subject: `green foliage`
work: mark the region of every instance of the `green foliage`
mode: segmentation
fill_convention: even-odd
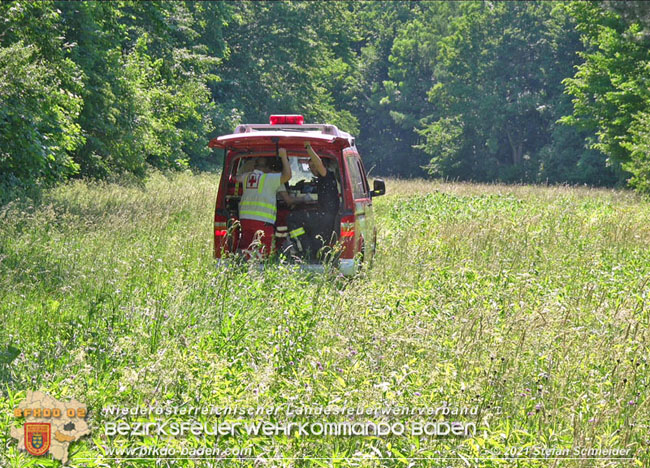
[[[454,158],[460,149],[461,141],[461,137],[463,133],[463,124],[458,117],[444,117],[417,132],[426,140],[424,144],[417,146],[429,154],[435,155],[431,160],[427,168],[430,174],[440,177],[458,177],[468,172],[468,168],[463,166],[463,161]]]
[[[632,174],[630,181],[631,185],[643,192],[650,193],[650,112],[640,112],[635,115],[635,119],[630,128],[630,140],[622,144],[630,153],[630,162],[625,166]]]
[[[412,76],[413,80],[421,82],[423,77],[408,69],[416,62],[419,68],[426,68],[426,58],[418,56],[408,63],[397,63],[393,66],[392,49],[401,36],[401,31],[417,18],[423,6],[415,2],[356,2],[352,9],[361,35],[359,44],[358,61],[358,72],[351,90],[353,97],[350,101],[354,113],[359,121],[360,130],[358,143],[368,167],[375,167],[378,172],[386,174],[414,175],[422,173],[420,166],[427,161],[414,154],[412,146],[416,142],[409,110],[420,106],[422,96],[412,95],[402,100],[396,84],[400,82],[400,73]],[[423,83],[426,87],[426,76]],[[426,4],[427,8],[434,4]]]
[[[577,21],[577,27],[587,48],[581,55],[584,62],[578,66],[575,76],[565,80],[567,90],[573,97],[574,113],[563,120],[568,123],[596,130],[597,140],[591,146],[608,155],[610,164],[621,167],[633,174],[630,183],[640,189],[647,187],[647,171],[644,167],[642,150],[635,135],[643,124],[639,123],[650,105],[650,91],[648,87],[650,69],[647,65],[650,55],[650,39],[641,22],[641,17],[621,14],[617,8],[608,8],[603,4],[575,2],[567,6],[567,10]],[[631,151],[635,151],[634,159],[631,158]]]
[[[244,121],[262,123],[268,122],[269,115],[275,113],[302,113],[307,121],[332,123],[349,132],[358,133],[358,122],[351,112],[335,105],[334,93],[345,94],[349,84],[349,76],[355,65],[349,45],[353,37],[350,32],[353,18],[342,2],[259,2],[235,2],[233,6],[233,20],[224,31],[224,39],[230,46],[230,53],[220,69],[223,80],[215,86],[215,97]],[[220,132],[230,132],[232,128],[219,127]]]
[[[114,172],[125,171],[143,175],[148,165],[160,168],[186,167],[190,160],[199,161],[208,155],[205,138],[213,130],[213,123],[209,117],[212,107],[206,82],[217,78],[212,72],[219,60],[207,55],[205,46],[194,43],[200,34],[193,30],[195,20],[184,3],[124,3],[118,8],[107,3],[85,2],[61,5],[67,20],[67,35],[79,45],[73,51],[73,57],[84,73],[84,108],[80,120],[87,137],[86,145],[75,154],[85,175],[102,177]]]
[[[64,44],[60,38],[59,13],[40,3],[23,4],[0,4],[0,14],[9,25],[0,36],[0,186],[20,185],[55,181],[77,172],[79,168],[70,155],[83,141],[76,120],[82,104],[78,94],[80,90],[78,70],[62,51]]]
[[[438,175],[480,180],[523,180],[534,181],[552,176],[554,181],[570,179],[571,166],[558,174],[543,170],[540,160],[546,146],[546,153],[555,153],[558,147],[553,147],[554,123],[560,116],[563,98],[560,82],[570,70],[572,55],[579,44],[564,28],[567,22],[559,10],[553,11],[550,3],[471,3],[463,6],[461,13],[452,23],[450,33],[440,40],[435,84],[430,89],[428,95],[434,112],[425,119],[421,134],[426,140],[419,147],[432,156],[430,171],[437,171]],[[452,148],[440,148],[440,141],[458,140]],[[463,131],[449,133],[448,121],[458,122],[453,128]],[[582,143],[574,138],[571,150],[581,149]]]
[[[4,188],[38,186],[72,177],[110,178],[123,172],[142,178],[149,169],[215,169],[220,157],[208,149],[206,142],[244,122],[266,122],[271,113],[302,113],[308,122],[330,122],[355,135],[368,167],[381,173],[466,179],[619,185],[629,178],[632,185],[645,190],[647,180],[643,137],[648,106],[650,11],[644,2],[573,2],[230,2],[30,2],[14,1],[0,3],[0,183]],[[4,189],[1,199],[12,199],[11,193]]]

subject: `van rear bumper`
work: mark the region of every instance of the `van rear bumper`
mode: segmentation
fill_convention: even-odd
[[[359,267],[358,262],[354,259],[339,259],[339,269],[344,276],[352,276],[358,272]]]
[[[339,261],[338,270],[345,276],[353,276],[358,272],[359,268],[358,262],[354,259],[340,259]],[[326,268],[323,264],[315,263],[292,264],[292,266],[303,271],[313,273],[324,273]],[[217,267],[228,267],[231,262],[231,260],[227,258],[217,258],[216,263]],[[256,266],[261,270],[263,269],[265,265],[259,262]]]
[[[357,262],[353,259],[340,259],[339,261],[338,270],[345,276],[352,276],[358,272],[358,266]],[[322,264],[312,264],[307,263],[303,264],[298,265],[301,270],[309,272],[322,273],[325,271],[325,266]]]

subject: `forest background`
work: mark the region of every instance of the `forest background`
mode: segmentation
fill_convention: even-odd
[[[641,2],[47,2],[1,2],[0,8],[0,201],[71,178],[112,179],[129,174],[142,179],[152,167],[162,170],[219,169],[222,156],[206,147],[210,137],[230,132],[238,122],[265,123],[271,113],[303,113],[307,122],[330,122],[355,135],[371,175],[487,181],[630,187],[642,192],[650,191],[650,4]]]

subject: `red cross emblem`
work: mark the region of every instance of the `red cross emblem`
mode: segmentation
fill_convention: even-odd
[[[247,177],[246,187],[250,189],[259,187],[258,186],[259,180],[257,174],[253,173],[252,173]]]

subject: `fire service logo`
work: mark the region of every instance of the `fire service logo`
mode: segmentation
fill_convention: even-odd
[[[51,427],[50,423],[24,423],[24,445],[27,452],[35,456],[39,456],[44,454],[49,450],[50,444]]]
[[[68,460],[68,449],[70,444],[85,435],[89,434],[90,430],[85,420],[87,413],[87,406],[75,400],[67,402],[60,401],[42,392],[36,392],[28,391],[25,400],[12,411],[15,418],[24,418],[23,428],[12,427],[11,436],[18,440],[18,448],[25,451],[34,456],[41,456],[49,453],[54,458],[66,464]]]

